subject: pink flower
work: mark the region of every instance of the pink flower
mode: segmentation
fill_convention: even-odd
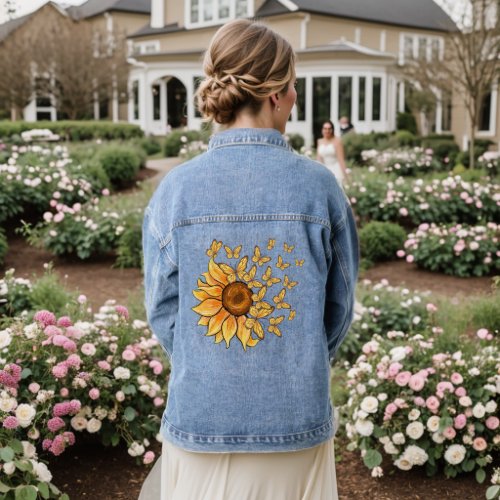
[[[82,331],[75,327],[71,326],[66,328],[66,335],[67,337],[79,339],[84,335]]]
[[[79,412],[81,408],[81,402],[77,400],[71,400],[69,403],[69,414],[73,415]]]
[[[38,383],[34,382],[33,382],[29,384],[28,389],[28,390],[34,394],[35,394],[40,390],[40,386]]]
[[[57,322],[57,326],[63,327],[66,328],[72,326],[72,324],[71,319],[67,316],[63,316],[59,318]]]
[[[442,381],[437,384],[436,393],[439,397],[443,398],[446,391],[453,392],[454,388],[452,384],[448,381]]]
[[[89,392],[89,396],[92,400],[96,400],[100,397],[100,393],[99,389],[95,388],[91,388]]]
[[[414,399],[414,403],[416,406],[425,407],[426,405],[426,404],[425,400],[421,397],[415,397]]]
[[[500,419],[494,416],[491,416],[487,418],[485,424],[487,428],[491,430],[495,430],[499,427],[500,423]]]
[[[403,366],[401,363],[397,362],[393,362],[389,367],[388,372],[390,377],[395,377],[399,372]]]
[[[440,403],[437,397],[433,396],[431,396],[426,399],[426,405],[429,410],[434,413],[436,412],[440,405]]]
[[[54,438],[50,447],[49,451],[56,456],[60,455],[64,452],[65,448],[65,440],[63,435],[59,435]]]
[[[60,395],[63,397],[67,397],[69,394],[69,390],[66,388],[64,387],[60,389]]]
[[[451,382],[456,385],[458,385],[462,383],[463,382],[463,378],[462,375],[456,372],[451,375]]]
[[[153,462],[155,458],[155,456],[154,452],[150,451],[148,451],[144,454],[143,458],[143,462],[145,465],[149,464]]]
[[[404,250],[398,250],[396,253],[396,254],[398,258],[402,258],[405,257],[406,254]]]
[[[101,192],[103,196],[109,196],[110,194],[110,193],[109,189],[105,188],[101,191]]]
[[[444,429],[443,432],[444,437],[451,440],[455,438],[456,434],[456,432],[454,428],[450,426]]]
[[[48,337],[51,337],[57,335],[62,335],[62,330],[56,326],[52,325],[49,325],[45,327],[44,332]]]
[[[75,342],[71,340],[66,340],[63,345],[64,350],[68,351],[69,352],[73,352],[77,350],[77,346]]]
[[[66,365],[59,363],[52,368],[52,373],[55,378],[63,378],[67,375],[68,371],[68,369]]]
[[[157,398],[154,398],[153,403],[155,407],[159,407],[163,405],[164,401],[164,399],[159,397],[155,397]]]
[[[34,316],[34,320],[42,324],[44,328],[47,326],[56,324],[56,319],[55,315],[51,312],[46,310],[42,310],[37,312]]]
[[[109,371],[111,368],[111,366],[107,361],[101,360],[97,362],[97,364],[100,369]]]
[[[57,213],[56,213],[53,219],[55,223],[57,223],[61,222],[64,218],[65,217],[64,212],[59,212]]]
[[[50,432],[54,433],[61,429],[65,427],[65,422],[59,417],[53,417],[47,422],[47,426]]]
[[[61,417],[69,414],[70,412],[70,403],[68,402],[64,402],[60,403],[56,403],[53,408],[52,412],[55,417]]]
[[[464,428],[465,427],[467,423],[467,419],[465,415],[464,414],[460,414],[456,416],[454,420],[454,427],[459,430]]]
[[[86,355],[91,356],[93,356],[96,352],[96,348],[94,344],[90,343],[84,343],[81,347],[81,352]]]
[[[413,263],[414,261],[414,256],[410,254],[406,256],[406,261],[409,263]]]
[[[47,451],[51,447],[52,443],[52,440],[50,439],[44,439],[42,443],[42,446],[43,450]]]
[[[136,359],[136,355],[135,354],[132,350],[128,349],[125,349],[122,354],[122,358],[127,361],[133,361]]]
[[[121,305],[116,305],[115,308],[115,310],[118,314],[126,319],[130,318],[129,317],[129,313],[128,310],[125,306]]]
[[[438,308],[433,304],[432,303],[428,303],[426,306],[426,310],[430,313],[434,313],[437,312]]]
[[[73,432],[65,432],[64,431],[63,436],[65,440],[70,446],[74,445],[75,441],[75,436]]]
[[[16,417],[14,416],[8,416],[4,419],[3,423],[3,427],[10,430],[16,429],[18,427],[19,423]]]
[[[484,438],[480,437],[476,437],[473,441],[472,445],[475,450],[480,452],[485,450],[487,447],[487,443]]]
[[[420,391],[423,388],[425,384],[425,380],[422,376],[418,375],[412,375],[409,380],[408,384],[411,389],[416,392]]]
[[[153,360],[149,362],[149,367],[152,368],[155,375],[159,375],[162,373],[163,369],[163,367],[161,363],[157,360]]]
[[[69,340],[66,336],[58,334],[52,337],[52,341],[53,345],[58,346],[63,346],[65,342],[66,342]]]
[[[476,333],[476,334],[479,338],[483,340],[487,338],[488,334],[489,333],[487,329],[483,328],[480,328]]]
[[[398,373],[395,379],[396,384],[402,387],[407,385],[411,377],[411,372],[407,371],[403,371],[403,372]]]
[[[78,296],[77,300],[79,304],[85,304],[87,301],[87,297],[84,295],[82,294]]]
[[[75,354],[71,354],[67,359],[65,363],[66,363],[66,365],[79,369],[82,362],[82,361],[79,355]]]
[[[460,398],[461,397],[466,396],[467,392],[465,388],[463,387],[458,387],[455,391],[455,395]]]
[[[405,217],[407,216],[409,212],[408,211],[405,207],[403,207],[399,209],[399,212],[401,216]]]

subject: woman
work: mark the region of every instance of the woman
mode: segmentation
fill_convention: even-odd
[[[334,124],[330,121],[324,121],[322,128],[322,138],[317,140],[317,157],[318,161],[324,164],[335,176],[339,184],[343,185],[347,177],[347,172],[344,159],[344,152],[341,138],[335,137],[334,130]]]
[[[160,184],[146,211],[143,230],[146,306],[149,322],[171,361],[167,406],[162,419],[163,453],[161,464],[155,467],[161,474],[161,499],[225,500],[324,500],[337,499],[333,445],[334,425],[329,394],[330,363],[347,332],[352,316],[358,261],[356,228],[348,201],[331,174],[319,164],[294,153],[282,136],[295,100],[295,56],[289,43],[270,29],[253,21],[239,20],[223,25],[214,37],[204,59],[205,78],[196,94],[202,115],[228,128],[211,139],[207,152],[173,170]],[[141,498],[154,498],[146,484]]]

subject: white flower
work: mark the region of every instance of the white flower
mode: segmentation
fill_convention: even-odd
[[[485,410],[487,413],[491,413],[495,412],[497,408],[497,404],[495,401],[491,400],[487,402],[485,406]]]
[[[382,444],[386,444],[386,443],[390,442],[390,440],[389,436],[381,436],[379,439],[379,440]]]
[[[439,444],[443,443],[445,439],[443,435],[444,434],[438,433],[440,432],[435,432],[432,436],[433,441]]]
[[[113,372],[114,377],[117,379],[123,379],[125,380],[130,378],[130,370],[127,368],[119,366],[120,367],[115,368]]]
[[[87,426],[87,432],[92,433],[96,433],[100,430],[102,426],[102,422],[96,418],[92,418],[88,421]]]
[[[39,481],[45,482],[49,482],[51,481],[53,476],[47,467],[46,464],[37,462],[35,460],[31,460],[31,462],[33,466],[33,470]]]
[[[409,414],[408,417],[408,418],[410,421],[414,421],[418,419],[420,415],[420,411],[416,409],[412,409]]]
[[[378,399],[372,396],[367,396],[362,401],[360,406],[362,410],[368,413],[374,413],[377,411],[378,407]]]
[[[401,346],[399,346],[391,349],[389,353],[391,356],[391,361],[395,362],[403,360],[406,356],[406,351],[405,347]]]
[[[117,401],[122,402],[125,400],[125,395],[123,391],[117,391],[115,395]]]
[[[77,431],[82,431],[86,429],[88,424],[87,418],[77,415],[70,420],[71,427]]]
[[[461,396],[459,400],[459,404],[462,406],[467,407],[472,405],[472,401],[470,397],[468,396]]]
[[[413,422],[411,422],[406,428],[406,434],[412,439],[416,440],[420,438],[423,434],[424,432],[424,427],[422,423],[417,421]]]
[[[466,448],[462,445],[454,444],[448,447],[444,455],[445,460],[452,465],[456,465],[460,463],[464,460],[466,453]]]
[[[25,458],[29,459],[37,457],[36,456],[36,449],[34,445],[27,441],[22,441],[23,453]]]
[[[33,419],[36,414],[36,410],[33,406],[26,404],[22,404],[17,407],[15,414],[21,427],[25,428],[29,426]]]
[[[9,413],[16,408],[17,404],[17,400],[15,398],[11,397],[4,397],[0,398],[0,410],[4,412]]]
[[[385,444],[384,445],[384,451],[388,454],[394,455],[399,453],[399,449],[395,447],[395,445],[390,441]]]
[[[413,465],[423,465],[428,459],[428,455],[425,450],[415,445],[409,445],[405,450],[403,456]]]
[[[374,429],[374,425],[370,420],[358,419],[355,423],[355,428],[358,433],[359,434],[367,437],[372,435]]]
[[[474,367],[469,370],[469,374],[472,376],[476,376],[480,375],[480,370],[478,368]]]
[[[405,437],[403,433],[399,432],[397,433],[395,433],[392,437],[393,442],[397,445],[401,445],[405,443]]]
[[[11,341],[12,341],[12,337],[10,329],[0,330],[0,349],[2,349],[10,345]]]
[[[366,386],[363,384],[357,384],[356,389],[357,393],[361,395],[365,393],[366,393]]]
[[[472,437],[468,435],[464,435],[462,439],[463,443],[466,445],[471,445],[473,441]]]
[[[12,475],[14,472],[16,468],[14,462],[6,462],[3,466],[3,471],[8,475]]]
[[[33,428],[30,429],[27,434],[29,438],[36,441],[40,437],[40,433],[39,430],[33,427]]]
[[[388,396],[386,393],[379,393],[377,397],[379,401],[380,401],[384,402],[383,401],[387,400]]]
[[[439,428],[440,422],[440,417],[436,415],[430,417],[427,421],[427,427],[430,432],[437,432]]]
[[[143,445],[137,442],[133,442],[129,448],[128,450],[128,454],[133,457],[137,456],[141,456],[145,451],[145,449]]]
[[[374,467],[371,472],[371,476],[375,478],[378,478],[383,476],[383,470],[379,465],[378,467]]]
[[[412,464],[410,462],[405,456],[401,456],[401,457],[393,463],[400,469],[404,471],[408,471],[412,468]]]
[[[474,417],[479,419],[483,417],[485,417],[484,416],[486,412],[485,406],[481,403],[478,403],[473,407],[472,412],[474,416]]]

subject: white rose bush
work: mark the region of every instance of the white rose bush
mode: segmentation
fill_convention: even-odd
[[[433,475],[442,470],[447,477],[455,477],[460,474],[474,472],[478,481],[482,483],[486,477],[486,469],[500,449],[499,395],[500,391],[500,352],[498,337],[484,328],[478,330],[474,341],[465,337],[460,339],[461,350],[449,351],[443,349],[447,342],[429,328],[416,332],[389,331],[385,334],[376,334],[363,347],[361,355],[348,369],[349,400],[343,409],[347,417],[346,429],[350,450],[360,449],[366,467],[370,468],[374,477],[383,475],[383,460],[406,472],[422,466],[428,475]]]
[[[96,439],[106,446],[126,443],[130,455],[145,464],[153,463],[155,456],[150,447],[157,435],[165,400],[168,371],[161,349],[144,322],[139,320],[131,321],[127,308],[109,300],[94,316],[87,311],[84,297],[80,297],[80,307],[73,317],[58,316],[47,310],[39,310],[34,315],[26,313],[22,318],[3,318],[0,336],[0,494],[18,498],[67,498],[51,482],[52,477],[44,460],[51,456],[58,456],[85,436]]]

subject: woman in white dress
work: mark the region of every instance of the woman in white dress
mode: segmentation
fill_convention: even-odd
[[[334,133],[334,124],[330,121],[324,121],[322,128],[322,138],[317,140],[317,160],[325,165],[335,176],[340,185],[343,185],[347,177],[347,172],[344,159],[344,152],[343,145],[340,138],[336,137]]]

